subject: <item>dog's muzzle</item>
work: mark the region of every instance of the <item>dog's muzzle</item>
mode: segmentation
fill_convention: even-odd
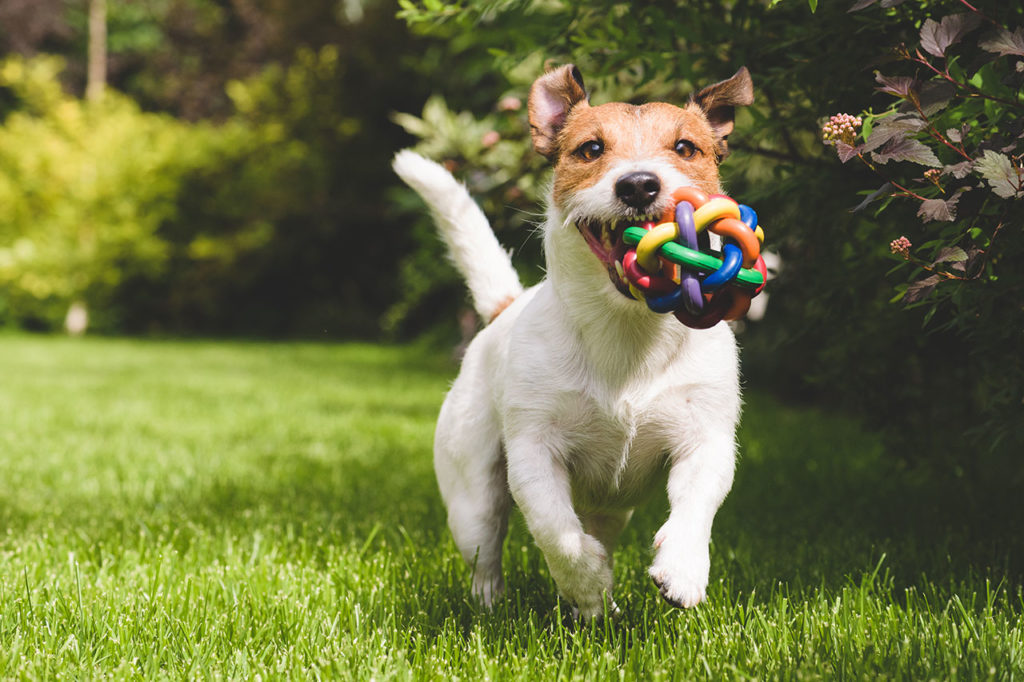
[[[605,267],[614,286],[625,296],[632,299],[622,262],[627,250],[627,245],[623,242],[622,235],[626,227],[637,225],[649,229],[654,226],[654,216],[641,216],[634,218],[623,218],[609,222],[593,219],[581,219],[576,222],[576,226],[593,253]]]

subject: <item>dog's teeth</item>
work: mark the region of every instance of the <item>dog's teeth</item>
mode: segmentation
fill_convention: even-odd
[[[614,264],[616,272],[622,282],[626,284],[626,279],[623,266],[621,261],[615,260]]]

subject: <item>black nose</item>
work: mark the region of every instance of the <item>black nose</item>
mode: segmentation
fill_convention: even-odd
[[[660,181],[654,174],[646,172],[634,172],[623,176],[616,181],[615,190],[617,197],[624,203],[633,208],[642,209],[650,205],[657,196],[660,190]]]

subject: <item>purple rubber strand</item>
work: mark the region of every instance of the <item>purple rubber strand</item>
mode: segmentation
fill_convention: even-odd
[[[695,228],[693,205],[686,201],[679,201],[675,209],[675,219],[678,226],[679,236],[677,240],[680,244],[695,250],[699,250],[697,234]],[[702,313],[704,302],[699,278],[681,267],[681,286],[684,291],[683,303],[690,313],[696,315]]]

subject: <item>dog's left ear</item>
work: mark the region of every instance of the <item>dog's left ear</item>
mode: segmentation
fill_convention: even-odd
[[[693,100],[704,112],[715,133],[718,157],[723,159],[728,153],[727,138],[734,128],[735,106],[747,106],[753,103],[754,99],[752,80],[747,67],[741,67],[732,77],[703,89],[695,95]]]
[[[570,110],[581,103],[587,105],[587,98],[582,77],[576,65],[568,64],[545,74],[534,82],[529,93],[528,104],[529,119],[534,148],[550,160],[557,154],[558,134],[564,126]]]

